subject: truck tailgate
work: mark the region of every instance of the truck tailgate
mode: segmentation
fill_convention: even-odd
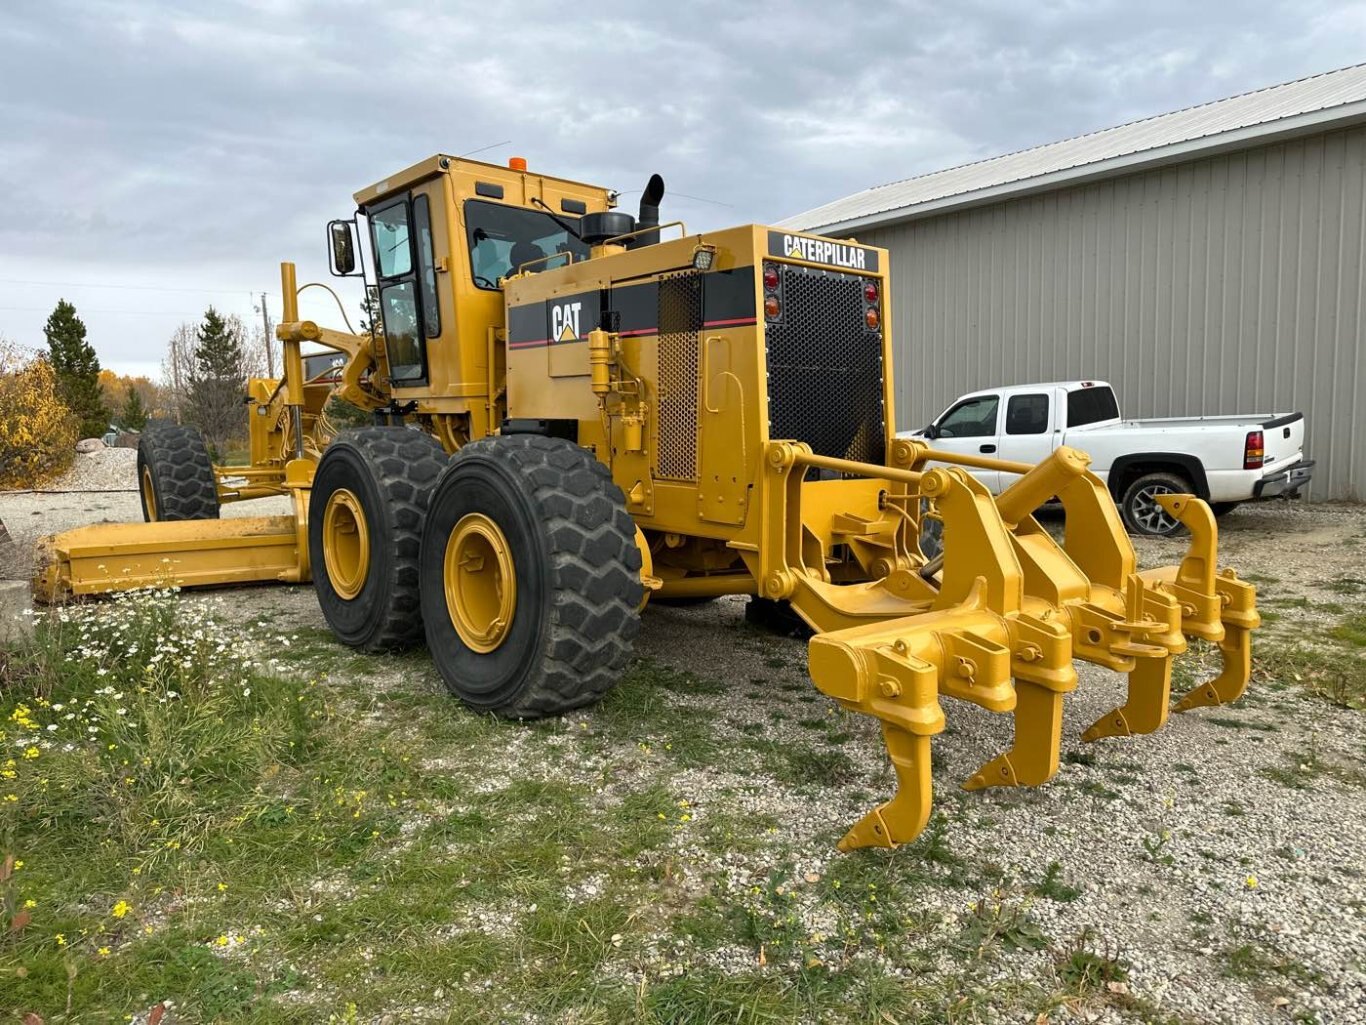
[[[1298,461],[1302,456],[1305,432],[1305,421],[1302,413],[1292,413],[1265,421],[1261,426],[1263,431],[1265,455],[1263,466],[1265,470],[1272,470]]]

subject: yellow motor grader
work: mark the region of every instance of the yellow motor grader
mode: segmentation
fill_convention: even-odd
[[[658,223],[663,180],[651,178],[636,216],[617,210],[613,191],[533,172],[515,158],[507,168],[439,154],[359,192],[355,216],[328,225],[333,274],[361,274],[377,299],[381,322],[370,335],[335,331],[299,317],[294,265],[282,264],[284,377],[249,385],[250,464],[215,467],[194,428],[163,424],[143,437],[137,464],[147,524],[90,526],[48,538],[34,590],[43,601],[169,582],[185,586],[312,580],[327,623],[345,644],[381,651],[424,639],[447,687],[473,709],[518,718],[552,715],[596,701],[621,675],[647,603],[740,594],[794,613],[810,628],[809,669],[817,687],[845,707],[880,719],[899,783],[895,796],[850,828],[841,848],[903,844],[923,830],[931,807],[930,739],[944,728],[943,696],[1014,715],[1014,744],[968,779],[966,788],[1045,783],[1058,768],[1063,696],[1077,686],[1076,658],[1128,674],[1128,699],[1085,731],[1086,740],[1155,731],[1168,717],[1172,662],[1193,636],[1219,645],[1223,671],[1182,698],[1177,709],[1228,702],[1243,694],[1250,674],[1250,631],[1259,625],[1253,586],[1216,567],[1217,530],[1209,507],[1189,494],[1157,498],[1189,531],[1189,549],[1179,565],[1140,571],[1110,495],[1081,452],[1063,447],[1037,466],[949,453],[895,435],[887,251],[857,243],[752,225],[691,236],[680,222]],[[222,502],[288,495],[293,515],[218,520]],[[331,393],[374,413],[375,425],[333,433],[322,409]],[[304,344],[333,351],[341,368],[321,376],[305,373]],[[1032,514],[1053,499],[1066,511],[1061,543]],[[964,467],[1007,473],[1014,482],[995,499]]]

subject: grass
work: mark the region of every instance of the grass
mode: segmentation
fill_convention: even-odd
[[[1260,775],[1289,789],[1308,790],[1313,781],[1320,778],[1330,779],[1351,787],[1366,789],[1366,772],[1357,764],[1344,764],[1322,757],[1312,736],[1307,749],[1287,753],[1285,763],[1280,766],[1264,767],[1259,770]]]
[[[949,940],[982,965],[1048,943],[1029,913],[1033,900],[1070,901],[1080,892],[1052,865],[1032,890],[1008,889],[1001,868],[961,857],[944,813],[892,859],[876,851],[834,856],[842,822],[821,835],[745,805],[743,793],[695,794],[679,777],[697,768],[818,803],[856,794],[863,773],[843,748],[842,713],[802,721],[809,743],[786,744],[732,725],[697,699],[734,692],[720,682],[641,660],[594,711],[540,724],[510,724],[464,711],[442,692],[423,656],[357,656],[317,631],[228,630],[206,607],[159,592],[66,610],[0,664],[0,741],[15,754],[0,764],[0,905],[12,927],[0,939],[0,1005],[53,1022],[120,1021],[172,998],[181,1023],[373,1021],[407,1007],[437,1007],[446,1021],[700,1022],[950,1020],[1030,1010],[1049,998],[1053,980],[944,974],[932,951]],[[957,926],[926,910],[927,887],[980,893],[992,889]],[[790,850],[829,851],[814,871]],[[752,881],[735,875],[735,863],[769,866]]]
[[[1366,648],[1366,614],[1355,614],[1346,618],[1330,629],[1329,634],[1336,640],[1356,648]]]
[[[1254,681],[1273,684],[1293,683],[1312,695],[1346,709],[1366,709],[1366,655],[1359,648],[1366,643],[1366,616],[1354,615],[1334,625],[1326,636],[1306,634],[1294,639],[1273,635],[1258,636],[1254,642]]]

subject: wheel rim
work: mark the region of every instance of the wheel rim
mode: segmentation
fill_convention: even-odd
[[[1134,518],[1141,528],[1149,533],[1158,534],[1171,533],[1179,526],[1179,522],[1168,514],[1156,501],[1157,495],[1176,493],[1173,489],[1161,484],[1154,484],[1141,489],[1132,501],[1132,509]]]
[[[141,477],[141,492],[148,521],[157,521],[157,512],[155,494],[150,466],[144,466]]]
[[[365,516],[359,498],[350,490],[340,489],[330,495],[324,511],[323,524],[323,541],[324,561],[329,580],[336,593],[345,600],[352,600],[361,592],[367,578],[370,559],[370,544]]]
[[[491,652],[501,645],[509,633],[516,605],[516,583],[514,566],[507,540],[498,525],[482,513],[469,513],[458,522],[447,541],[444,562],[444,589],[450,619],[462,641],[472,650],[482,653]]]

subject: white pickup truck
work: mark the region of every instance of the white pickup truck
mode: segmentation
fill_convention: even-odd
[[[1279,496],[1293,497],[1310,482],[1314,462],[1303,458],[1304,417],[1300,412],[1285,415],[1259,414],[1122,421],[1113,388],[1101,381],[1072,381],[989,389],[962,396],[923,430],[902,435],[929,439],[937,449],[1035,464],[1063,444],[1088,452],[1092,471],[1106,482],[1131,533],[1164,536],[1176,533],[1181,526],[1160,508],[1153,496],[1164,493],[1192,493],[1208,501],[1219,517],[1243,502]],[[970,471],[996,494],[1017,479],[1015,474],[975,469]]]

